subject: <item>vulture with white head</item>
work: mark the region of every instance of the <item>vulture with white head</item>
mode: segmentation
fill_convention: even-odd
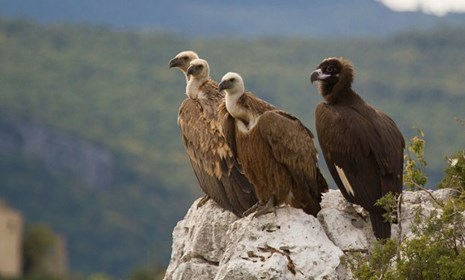
[[[256,210],[255,216],[275,211],[275,207],[286,204],[296,208],[300,208],[307,213],[315,216],[319,212],[322,193],[328,190],[327,184],[319,169],[317,161],[317,151],[314,145],[312,133],[295,117],[254,96],[249,92],[245,92],[244,82],[239,74],[230,72],[225,75],[219,85],[219,90],[226,93],[225,100],[220,110],[229,112],[224,116],[223,125],[224,134],[238,159],[246,175],[255,188],[256,195],[259,200],[256,206],[247,211],[247,215]]]
[[[217,89],[217,84],[210,77],[208,64],[204,59],[199,59],[197,54],[191,51],[186,51],[180,53],[170,61],[169,66],[178,68],[185,73],[187,82],[186,89],[187,98],[181,104],[178,115],[178,123],[180,127],[183,143],[200,186],[206,196],[199,202],[198,206],[202,205],[210,198],[223,208],[232,212],[238,217],[242,217],[243,212],[255,204],[257,200],[252,186],[241,170],[239,165],[221,132],[220,117],[218,113],[218,107],[224,97]]]

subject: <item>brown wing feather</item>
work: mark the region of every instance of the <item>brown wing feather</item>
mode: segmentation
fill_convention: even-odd
[[[179,111],[178,121],[180,126],[183,142],[192,165],[203,191],[222,207],[231,211],[238,216],[241,216],[243,212],[256,203],[256,198],[252,186],[247,179],[241,172],[231,149],[220,132],[221,124],[220,126],[217,108],[223,97],[216,92],[215,84],[211,83],[203,85],[202,89],[206,94],[207,98],[198,100],[187,99],[183,102]]]
[[[377,238],[385,239],[391,237],[391,225],[383,220],[384,209],[373,205],[377,200],[389,192],[400,193],[402,189],[402,176],[404,140],[400,132],[392,120],[384,114],[367,105],[363,106],[356,106],[356,110],[348,106],[329,106],[325,103],[320,103],[316,110],[316,125],[319,142],[329,170],[336,183],[344,196],[348,201],[360,205],[370,212],[370,219],[374,233]],[[353,195],[347,191],[335,165],[342,169],[353,191]]]
[[[295,183],[293,193],[296,198],[306,198],[307,201],[300,201],[314,209],[312,212],[318,212],[321,199],[321,192],[327,190],[327,185],[325,180],[321,180],[323,177],[319,171],[317,160],[317,151],[313,142],[313,134],[295,117],[285,112],[277,110],[273,110],[265,113],[261,116],[257,124],[262,136],[269,146],[272,152],[274,159],[285,167],[290,174]],[[310,199],[307,194],[310,194]]]
[[[359,204],[368,210],[373,209],[374,202],[389,191],[399,193],[402,187],[402,173],[404,140],[400,132],[391,119],[368,105],[352,107],[348,106],[330,106],[323,102],[318,105],[316,111],[316,124],[319,141],[329,169],[339,187],[349,201]],[[336,169],[335,164],[344,170],[348,180],[356,193],[355,197],[347,193]]]
[[[267,201],[273,196],[278,204],[287,203],[296,208],[301,208],[307,213],[316,215],[320,209],[321,192],[327,190],[327,185],[317,166],[316,157],[316,150],[313,144],[313,135],[298,119],[282,111],[278,110],[272,105],[254,96],[250,93],[246,93],[240,99],[238,103],[252,115],[260,115],[255,125],[245,134],[238,126],[238,122],[243,120],[235,120],[232,126],[230,119],[223,122],[225,137],[236,143],[229,146],[236,147],[238,158],[246,174],[255,187],[257,196],[263,202]]]
[[[250,92],[245,92],[241,97],[238,102],[240,106],[241,106],[247,110],[253,112],[257,114],[262,114],[267,111],[274,110],[279,110],[275,106],[263,100],[256,97]]]
[[[262,202],[268,201],[273,196],[278,204],[287,203],[296,208],[301,208],[307,213],[316,215],[320,209],[321,193],[328,190],[328,186],[317,165],[316,150],[313,143],[313,135],[298,119],[289,114],[279,110],[272,105],[258,98],[247,92],[239,99],[238,104],[254,116],[260,115],[256,124],[246,133],[237,127],[239,122],[248,122],[248,120],[235,119],[225,112],[222,123],[223,134],[237,157],[250,181],[254,184],[257,196]],[[220,107],[220,111],[227,112],[224,103]]]

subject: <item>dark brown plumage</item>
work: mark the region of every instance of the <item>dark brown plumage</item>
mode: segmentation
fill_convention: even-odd
[[[179,67],[186,75],[187,84],[186,91],[188,97],[182,103],[179,109],[178,120],[184,145],[199,183],[206,196],[199,204],[200,207],[208,198],[213,199],[219,206],[232,212],[238,217],[242,217],[243,212],[255,204],[257,200],[254,193],[253,187],[241,171],[232,151],[222,135],[219,121],[218,106],[224,98],[217,90],[217,85],[209,76],[208,62],[199,58],[194,52],[182,52],[170,61],[170,67]],[[186,67],[186,63],[191,66]]]
[[[402,190],[403,152],[405,145],[403,136],[394,122],[390,117],[368,104],[356,93],[351,88],[354,76],[354,70],[351,62],[343,58],[329,58],[324,60],[311,75],[311,82],[319,81],[319,90],[325,100],[317,105],[315,114],[318,139],[326,162],[330,172],[341,192],[349,202],[360,205],[369,212],[374,234],[378,239],[388,239],[391,234],[391,225],[383,220],[384,210],[374,205],[377,200],[389,192],[398,195]]]
[[[319,169],[317,162],[317,152],[313,143],[313,135],[297,118],[252,95],[248,92],[244,92],[244,86],[242,78],[236,73],[228,73],[223,78],[218,90],[226,92],[225,101],[219,110],[227,110],[223,124],[223,129],[225,136],[233,149],[245,173],[254,186],[260,204],[248,211],[249,213],[258,208],[256,216],[274,211],[274,207],[283,204],[302,209],[307,213],[316,216],[320,209],[321,194],[329,189]]]

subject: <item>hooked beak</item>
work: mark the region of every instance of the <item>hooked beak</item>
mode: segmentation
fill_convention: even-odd
[[[218,86],[218,91],[220,92],[224,90],[230,89],[231,87],[231,82],[227,80],[223,81],[222,80]]]
[[[195,73],[195,69],[193,67],[189,67],[186,72],[186,76],[189,76],[194,74]]]
[[[326,74],[324,74],[321,69],[317,69],[311,73],[310,80],[313,85],[313,82],[320,80],[323,80],[331,76],[332,75]]]
[[[169,63],[169,68],[171,68],[180,66],[179,61],[177,58],[174,58],[170,60]]]

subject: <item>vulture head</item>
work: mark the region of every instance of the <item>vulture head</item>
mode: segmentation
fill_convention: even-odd
[[[326,97],[332,94],[337,94],[344,88],[350,88],[353,81],[354,75],[354,69],[352,64],[350,61],[343,58],[337,58],[333,57],[331,58],[327,58],[322,61],[315,71],[312,72],[310,78],[311,82],[319,81],[319,86],[321,94]]]
[[[228,72],[230,73],[225,74],[222,79],[218,87],[219,92],[224,91],[229,95],[238,96],[243,94],[245,90],[244,83],[242,78],[239,74],[232,72]]]
[[[222,80],[218,86],[218,91],[225,91],[225,103],[227,111],[235,118],[243,119],[247,119],[247,114],[238,104],[238,100],[241,98],[245,91],[244,83],[242,77],[238,74],[233,72],[229,72],[223,76]]]
[[[176,56],[170,60],[169,64],[169,68],[177,67],[178,68],[185,73],[186,73],[191,61],[195,60],[193,59],[198,59],[199,57],[195,52],[191,51],[184,51],[179,53]]]
[[[208,79],[209,77],[209,66],[207,61],[202,59],[195,59],[190,62],[190,65],[187,70],[186,75],[188,77],[194,77],[195,80],[200,81],[204,81]]]

